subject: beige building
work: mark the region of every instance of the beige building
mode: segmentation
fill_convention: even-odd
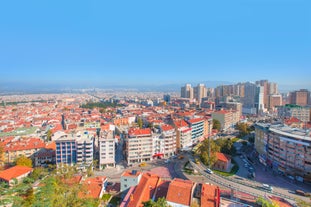
[[[139,163],[152,160],[153,150],[153,136],[150,128],[143,129],[135,128],[131,128],[128,132],[128,134],[126,140],[126,158],[129,165],[136,163]]]
[[[223,130],[227,130],[228,129],[237,123],[240,119],[240,115],[238,111],[228,110],[223,110],[219,111],[216,111],[212,113],[212,118],[217,120],[219,121],[221,125],[221,129]]]
[[[267,166],[272,167],[274,171],[294,176],[298,176],[303,178],[309,181],[311,180],[311,138],[309,133],[304,130],[298,129],[294,129],[290,127],[282,125],[260,124],[256,124],[255,129],[255,147],[259,155],[260,162]]]

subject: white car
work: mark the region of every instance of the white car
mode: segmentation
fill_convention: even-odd
[[[204,171],[209,174],[213,174],[213,171],[210,169],[208,168]]]

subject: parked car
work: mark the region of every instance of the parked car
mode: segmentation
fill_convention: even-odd
[[[298,190],[298,189],[294,192],[298,195],[305,196],[310,196],[310,193],[305,192],[301,190]]]

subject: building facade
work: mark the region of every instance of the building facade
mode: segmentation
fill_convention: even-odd
[[[94,136],[89,134],[88,132],[78,132],[77,134],[65,135],[62,136],[55,140],[56,146],[56,162],[57,166],[60,166],[61,164],[76,165],[82,168],[85,168],[89,166],[93,163],[93,142]]]
[[[107,131],[103,133],[102,133],[100,138],[99,139],[99,164],[100,168],[108,166],[115,167],[115,139],[112,131]]]
[[[205,124],[204,123],[204,119],[202,118],[193,118],[195,119],[190,119],[186,121],[188,122],[190,129],[191,127],[191,136],[192,144],[196,144],[201,140],[204,138],[204,128]]]
[[[293,117],[298,119],[303,122],[309,122],[310,120],[310,112],[311,108],[309,107],[303,107],[298,105],[288,104],[284,105],[286,106],[281,106],[277,107],[278,114],[278,118],[279,117],[283,119],[288,119]]]
[[[150,128],[143,129],[135,128],[131,128],[128,132],[128,134],[126,140],[126,157],[128,164],[140,163],[143,162],[152,160],[152,155],[154,154],[153,145],[153,136]]]
[[[272,168],[275,172],[287,174],[300,177],[306,179],[310,179],[311,173],[311,138],[309,133],[304,130],[298,129],[294,129],[287,126],[281,125],[260,124],[258,123],[255,127],[255,147],[259,155],[259,159],[261,163],[267,166]]]

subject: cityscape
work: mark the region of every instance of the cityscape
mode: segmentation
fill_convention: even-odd
[[[172,0],[111,2],[107,1],[29,1],[1,2],[0,14],[0,207],[275,207],[311,207],[311,72],[310,68],[311,22],[310,3],[303,0],[252,0],[197,1],[193,2]]]

